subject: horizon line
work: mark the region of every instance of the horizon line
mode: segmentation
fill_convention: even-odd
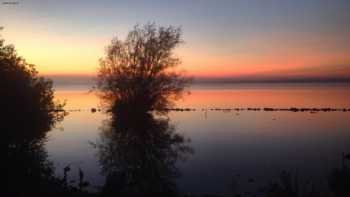
[[[197,77],[193,76],[188,78],[192,79],[193,83],[350,83],[350,77],[299,77],[295,76],[295,77],[290,76],[282,77],[253,77],[255,78],[247,77]],[[50,75],[39,75],[51,79],[54,83],[61,84],[85,84],[92,83],[96,79],[96,75],[84,75],[74,74],[64,75],[58,74]]]

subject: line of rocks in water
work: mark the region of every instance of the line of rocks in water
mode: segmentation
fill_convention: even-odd
[[[332,108],[328,107],[322,108],[299,108],[295,107],[285,108],[280,108],[262,107],[264,108],[258,107],[254,108],[248,107],[250,108],[203,108],[199,109],[193,108],[167,108],[163,110],[168,111],[186,112],[193,111],[222,111],[227,112],[234,111],[238,112],[239,111],[253,111],[276,112],[280,111],[297,112],[308,112],[312,113],[323,112],[350,112],[350,108]],[[76,112],[89,111],[92,113],[104,111],[102,109],[98,108],[90,108],[89,110],[77,109],[69,109],[65,111],[70,112]]]
[[[304,108],[298,108],[294,107],[288,108],[273,108],[267,107],[261,108],[257,107],[259,108],[202,108],[201,111],[281,111],[300,112],[350,112],[350,108]],[[196,109],[192,108],[170,108],[165,110],[169,111],[197,111]]]

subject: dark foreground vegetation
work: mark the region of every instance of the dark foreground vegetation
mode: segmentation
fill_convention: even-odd
[[[46,141],[48,131],[64,118],[66,114],[63,108],[64,105],[54,101],[54,94],[51,81],[39,76],[33,65],[27,63],[22,57],[18,56],[13,46],[4,44],[4,40],[0,40],[0,88],[1,92],[0,103],[1,114],[0,115],[0,129],[1,135],[0,142],[1,152],[3,156],[1,160],[1,174],[2,182],[0,190],[0,196],[60,196],[79,191],[77,189],[70,187],[64,179],[57,178],[54,174],[54,170],[53,163],[48,160],[48,156],[44,146]]]

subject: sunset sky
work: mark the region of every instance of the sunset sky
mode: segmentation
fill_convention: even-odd
[[[229,1],[199,0],[167,1],[163,0],[153,1],[115,1],[86,0],[82,1],[48,0],[37,1],[25,0],[0,0],[0,26],[3,26],[2,36],[7,42],[15,45],[19,54],[26,58],[28,62],[35,64],[42,75],[94,75],[98,66],[98,59],[103,56],[104,48],[115,35],[123,39],[128,31],[136,24],[143,24],[149,22],[154,22],[160,25],[182,26],[184,44],[176,50],[176,54],[183,59],[180,69],[186,70],[188,74],[197,77],[292,77],[325,77],[350,78],[350,0],[253,0]],[[19,2],[10,4],[5,2]]]

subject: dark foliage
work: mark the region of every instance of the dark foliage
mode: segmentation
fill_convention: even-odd
[[[102,97],[110,104],[112,108],[125,105],[132,106],[140,111],[162,110],[173,105],[173,101],[181,96],[184,88],[188,83],[190,79],[187,79],[173,69],[181,62],[178,58],[174,56],[173,51],[178,45],[182,43],[181,36],[181,29],[172,27],[159,27],[154,24],[148,24],[141,27],[136,25],[124,41],[114,38],[106,49],[106,56],[100,60],[100,65],[97,82],[97,89],[100,90]]]
[[[158,27],[153,24],[148,24],[141,27],[135,26],[124,41],[114,38],[106,50],[106,55],[100,62],[100,67],[97,82],[97,87],[103,99],[108,103],[112,113],[111,120],[106,121],[102,129],[101,138],[98,144],[99,156],[102,171],[106,176],[106,181],[101,194],[105,196],[178,196],[175,180],[180,174],[175,164],[180,160],[185,159],[192,150],[187,144],[187,140],[182,136],[176,133],[174,126],[169,123],[169,119],[163,116],[157,117],[150,111],[155,111],[165,115],[169,107],[173,106],[173,101],[179,98],[189,81],[173,68],[181,62],[173,54],[173,49],[181,43],[181,32],[179,28],[167,27]]]
[[[0,128],[1,136],[0,141],[1,151],[3,154],[1,161],[1,177],[4,182],[1,186],[0,192],[0,196],[45,196],[55,194],[59,195],[69,190],[66,188],[62,187],[62,181],[54,177],[54,171],[52,163],[48,160],[48,156],[44,146],[46,139],[46,134],[58,121],[62,120],[65,115],[62,104],[55,103],[51,81],[37,76],[37,73],[33,65],[29,64],[22,58],[18,56],[13,46],[9,45],[4,45],[4,40],[0,40],[0,115]]]
[[[326,195],[321,195],[321,192],[317,190],[314,184],[310,182],[303,182],[299,180],[299,176],[296,172],[293,176],[292,172],[282,171],[279,177],[279,179],[280,180],[271,182],[265,189],[266,196],[269,197],[299,197],[320,196],[324,196]]]
[[[39,76],[33,65],[28,63],[21,57],[17,55],[15,48],[11,45],[4,45],[4,40],[0,40],[0,84],[1,100],[0,104],[1,116],[1,121],[7,124],[1,124],[0,128],[2,132],[2,137],[1,139],[7,142],[16,141],[28,141],[35,139],[43,138],[45,135],[45,131],[49,130],[56,122],[61,120],[65,114],[63,110],[63,104],[55,103],[54,100],[54,93],[52,87],[52,81]],[[25,132],[28,128],[32,131]]]
[[[328,180],[329,186],[335,197],[343,197],[350,196],[350,170],[346,163],[350,158],[350,154],[343,154],[342,159],[342,166],[343,167],[334,169],[328,178]]]

